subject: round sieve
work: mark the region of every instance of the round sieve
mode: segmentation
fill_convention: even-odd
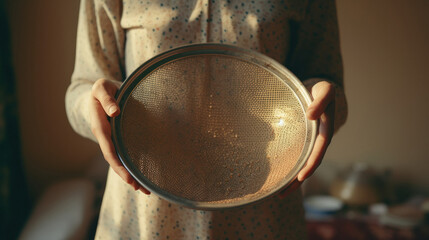
[[[154,57],[142,65],[124,81],[117,94],[117,100],[122,112],[116,117],[111,119],[113,141],[118,155],[124,166],[139,183],[152,192],[169,201],[195,209],[220,209],[240,206],[261,200],[276,193],[290,184],[304,165],[312,149],[317,131],[316,121],[308,121],[304,113],[312,99],[300,81],[283,66],[265,55],[250,50],[222,44],[195,44],[174,49]]]

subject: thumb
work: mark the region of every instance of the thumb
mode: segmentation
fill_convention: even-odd
[[[94,84],[92,88],[92,95],[101,105],[105,113],[110,117],[114,117],[118,115],[120,111],[119,107],[114,97],[117,91],[118,87],[111,81],[104,79],[98,79]]]
[[[309,106],[307,110],[307,115],[308,119],[313,120],[315,120],[321,117],[321,116],[325,111],[329,104],[335,100],[335,90],[334,86],[330,83],[325,81],[323,81],[316,84],[312,87],[311,92],[312,95],[314,100],[313,101]]]

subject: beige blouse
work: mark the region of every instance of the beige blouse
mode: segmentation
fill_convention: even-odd
[[[131,0],[81,0],[75,68],[66,96],[66,108],[69,120],[76,132],[95,141],[89,126],[88,100],[93,83],[100,77],[121,82],[141,64],[155,55],[172,48],[187,44],[207,42],[213,42],[235,45],[259,51],[282,63],[298,76],[308,87],[322,80],[329,80],[336,85],[336,129],[344,123],[347,115],[347,107],[344,95],[342,75],[342,61],[339,47],[335,0],[254,0],[250,1],[230,0],[151,0],[147,1]],[[134,190],[120,179],[114,172],[110,170],[96,234],[96,239],[305,239],[305,223],[300,191],[296,191],[285,199],[279,199],[277,195],[258,204],[237,209],[221,211],[197,211],[172,204],[161,199],[154,194],[148,196]]]

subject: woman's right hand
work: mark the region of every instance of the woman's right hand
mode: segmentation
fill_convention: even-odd
[[[120,85],[116,82],[104,79],[99,79],[94,84],[91,92],[90,107],[90,112],[91,130],[98,142],[101,150],[105,159],[110,165],[110,166],[124,181],[132,186],[136,190],[140,190],[146,194],[150,194],[150,192],[139,184],[130,174],[121,163],[116,153],[111,137],[111,127],[109,122],[107,116],[112,117],[118,116],[120,109],[114,97]]]

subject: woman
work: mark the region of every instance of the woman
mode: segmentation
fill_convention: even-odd
[[[347,109],[343,90],[342,63],[339,46],[335,4],[335,0],[237,1],[200,0],[188,1],[161,0],[149,1],[125,0],[81,0],[75,69],[66,96],[66,107],[69,120],[74,129],[83,136],[98,142],[105,158],[111,166],[109,173],[96,235],[97,239],[284,239],[304,239],[306,235],[301,193],[296,188],[313,173],[321,161],[335,130],[346,121]],[[123,80],[141,64],[155,55],[178,46],[202,42],[212,42],[235,45],[261,52],[282,63],[300,78],[310,91],[314,99],[307,112],[308,119],[320,119],[320,128],[314,149],[305,167],[299,174],[294,186],[285,192],[252,206],[222,211],[197,211],[171,204],[150,193],[136,182],[121,164],[115,152],[110,136],[110,126],[106,116],[113,117],[118,115],[120,110],[113,96]]]

